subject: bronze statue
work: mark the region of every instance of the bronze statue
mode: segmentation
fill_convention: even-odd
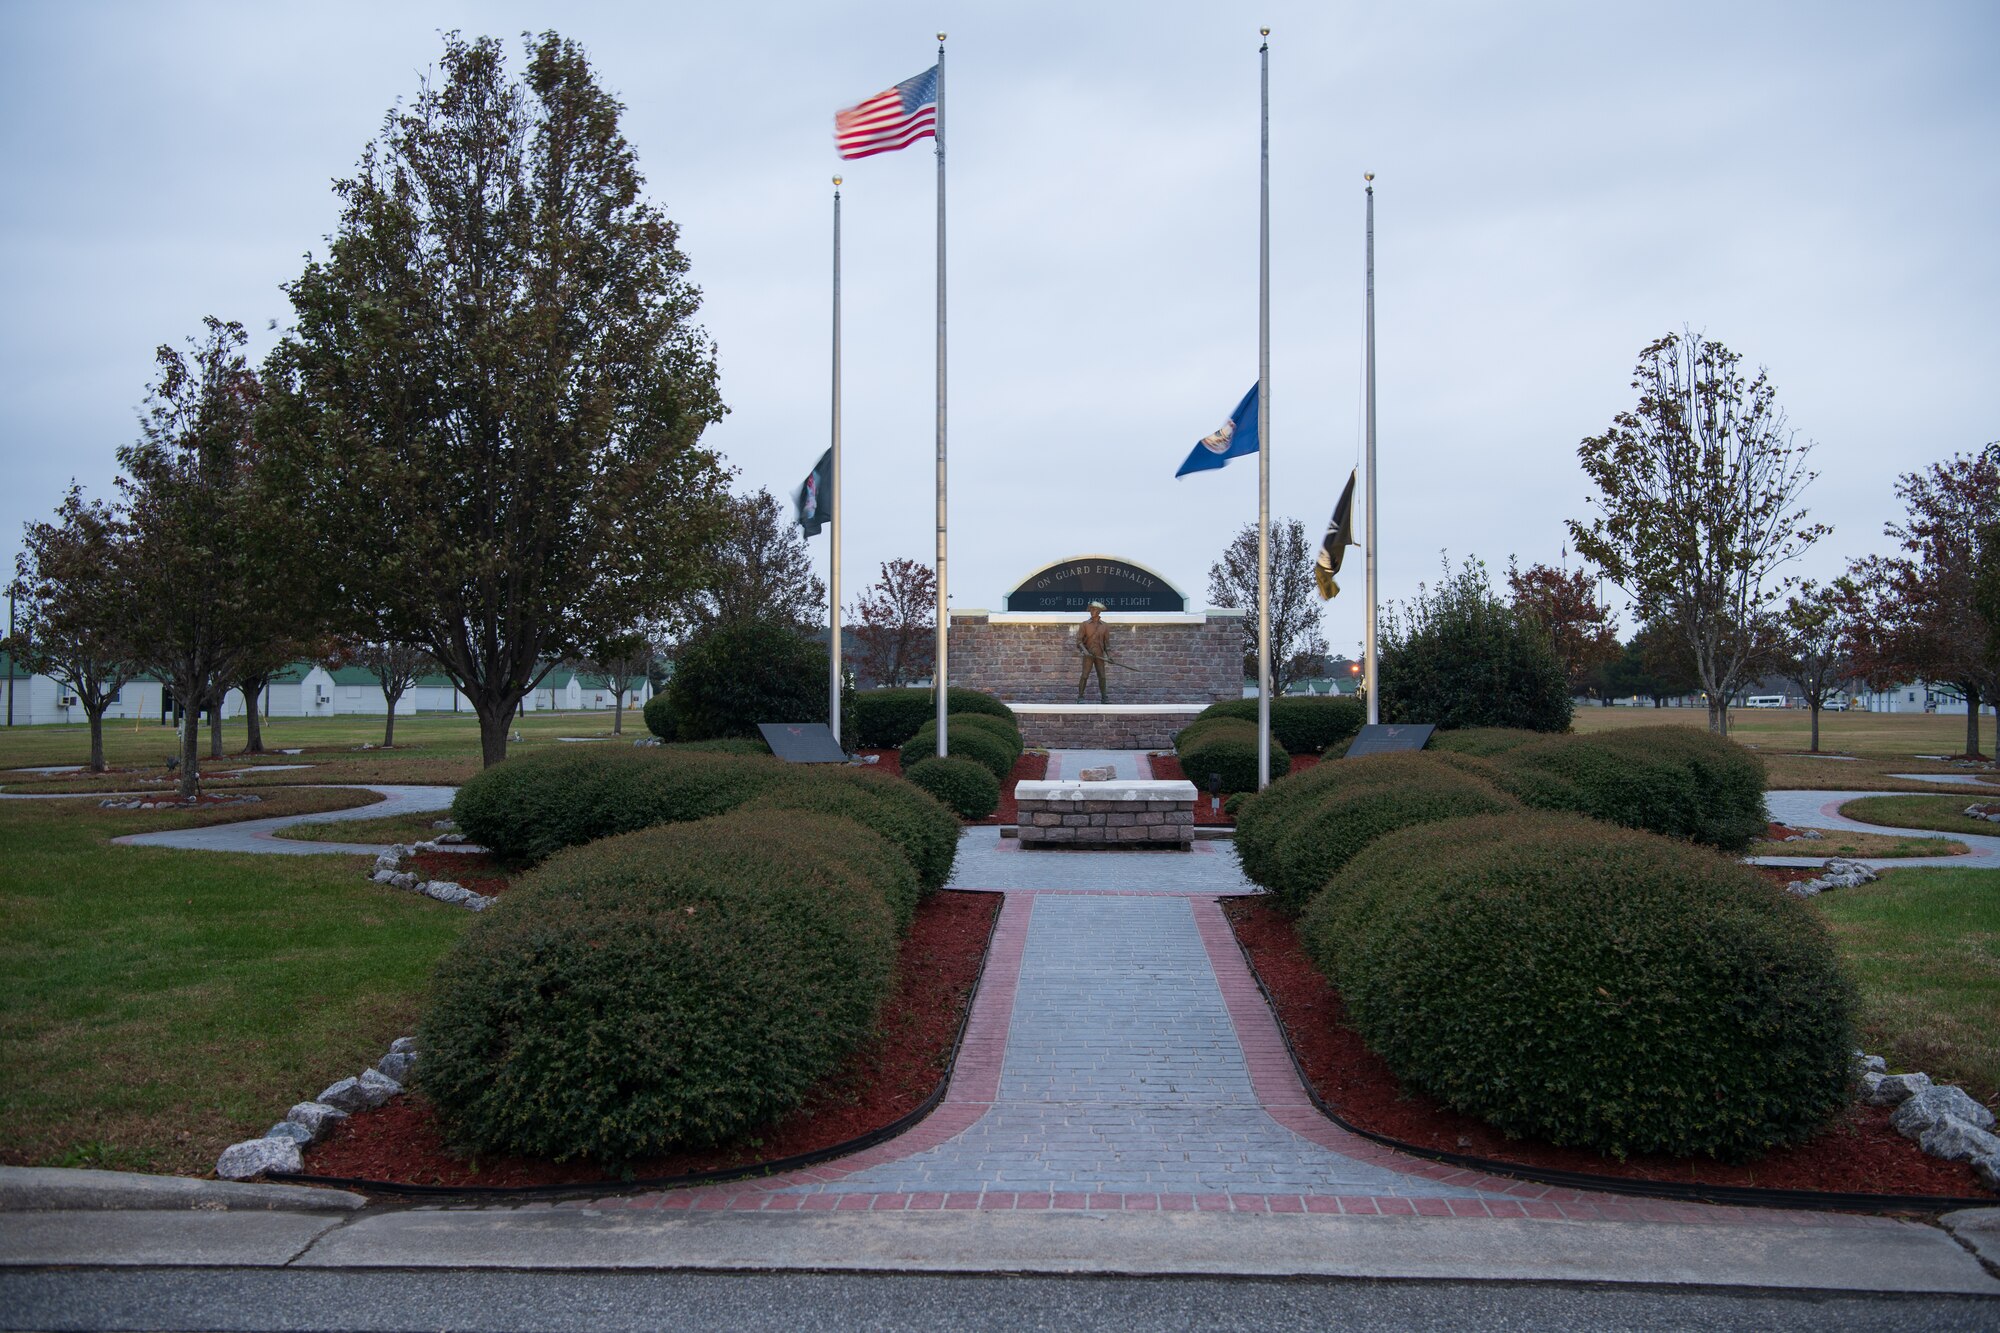
[[[1089,606],[1089,619],[1077,628],[1076,635],[1076,646],[1083,659],[1078,685],[1077,701],[1084,701],[1086,687],[1093,669],[1096,673],[1101,703],[1109,703],[1106,682],[1106,666],[1108,661],[1109,639],[1108,627],[1101,618],[1105,606],[1099,602],[1091,602]]]

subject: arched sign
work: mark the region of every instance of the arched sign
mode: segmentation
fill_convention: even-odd
[[[1186,598],[1161,575],[1134,562],[1102,555],[1087,555],[1068,558],[1029,574],[1006,598],[1007,612],[1084,613],[1092,601],[1101,602],[1110,613],[1180,613],[1186,610]]]

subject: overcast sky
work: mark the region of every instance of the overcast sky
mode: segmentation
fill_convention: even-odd
[[[1821,578],[1882,545],[1896,475],[2000,437],[2000,84],[2000,7],[1992,4],[1459,4],[446,4],[6,4],[1,66],[0,552],[10,562],[23,522],[47,517],[71,478],[108,497],[161,341],[182,341],[207,313],[245,322],[260,354],[291,316],[281,289],[335,224],[331,188],[439,54],[441,30],[506,36],[551,26],[580,41],[617,97],[655,200],[680,222],[732,414],[708,436],[749,488],[792,488],[827,444],[830,176],[845,174],[846,599],[890,557],[932,558],[934,161],[927,145],[842,166],[831,148],[832,112],[933,64],[937,29],[949,31],[951,584],[955,606],[995,608],[1025,572],[1073,553],[1115,554],[1157,568],[1204,605],[1208,565],[1255,510],[1255,460],[1177,482],[1171,475],[1195,440],[1218,425],[1256,375],[1258,25],[1272,26],[1273,511],[1320,529],[1360,448],[1364,170],[1376,171],[1382,594],[1406,598],[1450,556],[1556,561],[1566,518],[1587,516],[1575,445],[1632,403],[1631,363],[1650,339],[1688,324],[1766,366],[1821,475],[1806,497],[1834,533],[1802,566]],[[1358,643],[1363,618],[1358,558],[1326,622],[1336,650]]]

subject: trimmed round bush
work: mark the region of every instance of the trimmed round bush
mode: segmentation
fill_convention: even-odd
[[[677,654],[674,676],[667,687],[676,739],[693,741],[724,737],[757,738],[759,722],[828,722],[829,649],[789,625],[757,620],[724,623],[697,634]],[[842,702],[844,718],[853,692],[844,689]]]
[[[949,879],[958,848],[961,826],[950,810],[925,793],[892,776],[867,770],[832,765],[792,766],[783,782],[739,807],[744,811],[801,811],[837,816],[867,827],[900,849],[915,871],[917,896],[895,903],[900,927],[905,927],[918,898],[935,892]]]
[[[538,861],[568,847],[658,824],[704,819],[728,811],[786,779],[788,766],[775,759],[692,752],[683,747],[615,747],[559,746],[511,758],[474,776],[456,792],[451,813],[468,838],[513,861]]]
[[[997,809],[1000,798],[1000,783],[987,768],[972,760],[951,756],[941,758],[933,755],[916,763],[904,772],[908,781],[929,794],[962,818],[969,820],[985,819]]]
[[[927,722],[935,723],[935,695],[929,688],[888,688],[859,692],[853,696],[851,708],[858,746],[868,748],[901,748]],[[997,698],[980,691],[953,686],[947,692],[947,707],[953,715],[977,713],[995,716],[1013,725],[1013,712]],[[849,704],[843,703],[844,717],[849,713]]]
[[[1313,903],[1300,923],[1301,942],[1343,996],[1349,1021],[1405,1082],[1513,1134],[1619,1155],[1657,1153],[1738,1160],[1807,1139],[1847,1102],[1853,998],[1826,928],[1811,909],[1741,866],[1705,849],[1568,815],[1522,811],[1388,834],[1357,856]]]
[[[648,730],[656,737],[669,743],[677,739],[671,698],[664,689],[649,698],[643,709],[643,718]]]
[[[965,758],[980,764],[994,776],[996,783],[1006,781],[1012,772],[1017,752],[1004,741],[987,730],[967,722],[951,721],[947,733],[947,748],[951,756]],[[900,752],[900,762],[905,772],[927,757],[936,757],[936,731],[934,726],[927,726],[916,733]]]
[[[1389,832],[1461,818],[1519,809],[1517,801],[1476,777],[1418,752],[1371,755],[1324,766],[1336,770],[1314,784],[1301,783],[1299,794],[1272,801],[1259,797],[1251,814],[1239,814],[1239,842],[1247,823],[1256,851],[1238,850],[1246,872],[1270,892],[1275,907],[1292,914],[1301,913],[1334,875],[1370,844]]]
[[[1176,737],[1177,756],[1185,776],[1202,792],[1210,791],[1211,778],[1219,775],[1219,792],[1255,791],[1258,784],[1258,740],[1256,724],[1227,719],[1216,719],[1206,723],[1192,724]],[[1280,747],[1273,744],[1270,757],[1271,776],[1274,780],[1290,772],[1290,756]]]
[[[1425,748],[1430,751],[1465,754],[1477,757],[1492,757],[1528,744],[1548,741],[1549,733],[1516,728],[1496,727],[1476,727],[1458,730],[1434,732]]]
[[[1627,827],[1700,842],[1726,850],[1741,850],[1762,833],[1766,823],[1762,761],[1731,741],[1692,728],[1662,725],[1586,736],[1548,738],[1497,753],[1492,760],[1495,781],[1537,808],[1575,811]]]
[[[989,713],[951,714],[947,720],[949,725],[968,725],[995,737],[1007,745],[1017,761],[1025,749],[1019,732],[1012,722]],[[928,729],[935,736],[934,722]]]
[[[464,1151],[620,1163],[734,1139],[793,1109],[870,1034],[891,984],[897,942],[889,900],[912,875],[907,862],[884,839],[844,819],[788,811],[739,814],[609,838],[550,859],[471,925],[436,970],[419,1033],[424,1058],[420,1081],[451,1144]]]

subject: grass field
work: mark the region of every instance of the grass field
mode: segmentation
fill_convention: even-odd
[[[1887,858],[1926,857],[1967,854],[1970,850],[1966,844],[1949,838],[1862,833],[1840,830],[1825,830],[1821,838],[1796,841],[1763,841],[1752,844],[1745,855],[1753,857]]]
[[[2000,836],[2000,824],[1968,817],[1962,812],[1973,803],[1990,804],[2000,798],[1990,795],[1983,796],[1969,787],[1965,792],[1946,795],[1907,795],[1866,797],[1844,803],[1839,812],[1846,817],[1862,822],[1901,828],[1919,828],[1951,833]]]
[[[420,811],[399,815],[325,823],[300,824],[275,831],[274,836],[291,840],[357,843],[406,844],[428,840],[438,835],[432,824],[446,816],[440,811]]]
[[[88,800],[0,802],[0,841],[8,856],[0,900],[0,1161],[195,1172],[208,1171],[222,1145],[260,1132],[288,1106],[377,1058],[387,1041],[407,1030],[433,962],[472,918],[465,911],[369,883],[362,856],[279,857],[107,846],[113,835],[352,805],[367,794],[299,789],[252,806],[187,813],[107,811]]]
[[[380,745],[383,719],[354,716],[320,719],[274,719],[263,726],[264,756],[241,756],[246,737],[242,718],[224,722],[225,760],[203,760],[204,786],[209,790],[329,782],[388,782],[456,785],[481,769],[477,720],[464,713],[398,717],[394,750],[361,749],[361,745]],[[104,775],[48,776],[0,773],[7,792],[138,789],[167,782],[166,759],[177,752],[173,730],[154,724],[106,724],[106,760],[115,771]],[[648,734],[637,714],[627,710],[623,737],[612,738],[610,713],[530,713],[515,723],[523,741],[510,746],[511,755],[565,743],[560,737],[601,738],[600,743],[623,744]],[[0,769],[82,763],[88,757],[88,732],[82,725],[0,729]],[[250,766],[244,777],[219,777],[219,773]],[[262,766],[310,765],[259,772]],[[277,754],[280,749],[302,749],[299,755]]]
[[[1951,868],[1911,868],[1892,871],[1873,884],[1824,893],[1811,900],[1829,920],[1849,972],[1861,989],[1864,1049],[1886,1055],[1893,1069],[1921,1070],[1940,1080],[1962,1082],[1973,1095],[1989,1101],[2000,1091],[2000,871]]]
[[[1764,759],[1772,789],[1938,791],[1937,785],[1890,777],[1898,773],[1985,773],[2000,793],[2000,767],[1974,770],[1916,756],[1959,753],[1965,739],[1963,714],[1822,713],[1820,758],[1809,754],[1809,716],[1804,709],[1740,710],[1731,712],[1731,737]],[[1584,733],[1651,725],[1706,726],[1706,713],[1697,709],[1605,708],[1579,708],[1574,715],[1573,730]],[[1990,748],[1993,726],[1990,716],[1981,732]]]

